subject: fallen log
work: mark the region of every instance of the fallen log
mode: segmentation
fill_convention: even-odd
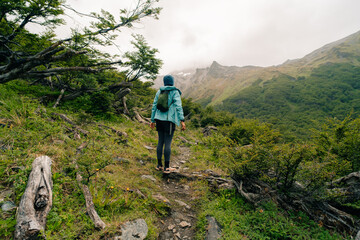
[[[51,160],[48,156],[40,156],[33,161],[32,170],[29,176],[27,186],[20,202],[16,218],[17,222],[15,229],[14,238],[17,239],[38,239],[39,235],[45,229],[47,216],[52,206],[52,187]]]

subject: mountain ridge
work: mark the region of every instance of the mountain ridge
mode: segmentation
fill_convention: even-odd
[[[327,44],[311,52],[303,57],[298,59],[288,60],[281,64],[267,67],[253,66],[224,66],[215,61],[208,67],[204,68],[198,68],[186,71],[190,74],[179,76],[180,71],[171,73],[175,76],[176,85],[182,90],[184,97],[191,98],[195,101],[200,103],[204,106],[211,105],[220,105],[224,100],[245,88],[255,84],[261,86],[266,82],[283,74],[295,79],[309,76],[314,69],[324,64],[331,63],[350,63],[356,66],[360,66],[360,30],[346,37]],[[155,82],[154,88],[157,88],[162,85],[162,76],[159,76]]]

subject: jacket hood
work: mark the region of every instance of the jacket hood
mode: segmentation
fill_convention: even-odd
[[[178,90],[180,95],[182,94],[182,92],[174,86],[161,86],[160,88],[161,92],[163,90],[170,90],[168,91],[174,90]]]

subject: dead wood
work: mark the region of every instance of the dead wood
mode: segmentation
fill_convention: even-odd
[[[53,107],[54,108],[56,108],[64,94],[65,90],[66,89],[62,89],[60,94],[56,102]]]
[[[219,130],[214,126],[208,126],[204,128],[203,128],[202,132],[205,137],[208,136],[212,135],[213,130],[214,131],[215,131]]]
[[[55,116],[59,116],[62,119],[67,122],[71,125],[78,131],[85,135],[86,137],[89,133],[89,132],[80,128],[80,127],[64,114],[54,113],[50,113]]]
[[[127,107],[126,100],[128,99],[124,96],[123,98],[122,96],[122,102],[124,109],[124,114],[129,115],[130,115],[130,113]]]
[[[302,211],[319,224],[329,229],[335,230],[341,233],[347,232],[346,233],[354,236],[359,230],[359,221],[354,218],[348,213],[337,208],[325,200],[318,200],[309,193],[298,188],[288,189],[288,192],[284,193],[272,188],[265,183],[257,179],[234,177],[233,179],[237,189],[241,196],[242,196],[249,202],[256,205],[264,201],[272,201],[278,204],[282,208],[288,211]]]
[[[121,89],[116,93],[116,97],[119,99],[123,98],[125,96],[131,92],[131,89],[129,88],[123,88],[125,89]]]
[[[98,127],[103,128],[105,128],[110,130],[114,133],[118,135],[119,137],[123,137],[127,138],[128,136],[126,132],[124,132],[120,131],[108,126],[102,124],[98,124]]]
[[[47,216],[52,206],[52,184],[51,163],[51,159],[46,156],[40,156],[33,161],[31,174],[30,173],[26,189],[21,199],[16,218],[17,222],[14,235],[15,239],[33,239],[38,238],[38,235],[45,229]]]
[[[86,203],[86,209],[89,216],[93,222],[95,226],[95,228],[99,229],[103,229],[107,226],[106,225],[101,219],[97,213],[94,205],[92,196],[88,186],[84,184],[83,183],[82,181],[83,179],[79,171],[79,168],[76,159],[74,159],[73,162],[77,171],[76,176],[77,181],[83,192]],[[82,149],[86,148],[88,143],[84,142],[78,147],[76,152],[78,155],[81,154]]]
[[[113,92],[116,91],[117,91],[123,88],[131,88],[133,87],[133,83],[129,82],[119,82],[121,83],[117,83],[112,85],[108,87],[108,90]]]
[[[149,119],[142,117],[140,113],[139,115],[139,112],[135,110],[133,111],[135,115],[135,119],[139,122],[142,123],[146,123],[144,124],[149,123],[152,121],[149,121]]]

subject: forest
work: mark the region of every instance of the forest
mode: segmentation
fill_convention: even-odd
[[[133,10],[121,10],[118,19],[106,11],[89,14],[92,22],[90,26],[73,32],[68,38],[58,39],[53,28],[62,22],[65,6],[63,1],[32,0],[3,1],[1,5],[0,43],[0,239],[117,239],[127,222],[142,219],[146,224],[146,235],[141,239],[165,239],[169,236],[180,239],[203,239],[209,236],[210,217],[215,218],[219,227],[218,238],[225,239],[350,239],[359,234],[360,192],[360,127],[359,108],[360,68],[347,64],[326,64],[314,70],[311,76],[294,79],[285,75],[266,82],[259,81],[223,103],[221,107],[203,107],[189,99],[181,99],[188,129],[184,132],[176,130],[172,151],[173,160],[178,164],[178,172],[165,176],[155,170],[157,134],[148,127],[152,103],[156,90],[151,87],[163,63],[157,56],[158,50],[151,47],[142,35],[128,36],[134,50],[119,56],[113,56],[97,49],[94,45],[111,46],[117,32],[124,28],[132,28],[144,18],[158,18],[161,9],[154,7],[156,1],[141,0]],[[19,224],[22,214],[22,201],[26,200],[35,161],[39,156],[48,156],[51,160],[50,178],[43,178],[52,197],[41,204],[36,196],[35,212],[45,219],[42,227],[26,230],[26,224]],[[47,32],[33,33],[25,28],[30,23],[46,26]],[[41,212],[49,207],[47,214]]]

